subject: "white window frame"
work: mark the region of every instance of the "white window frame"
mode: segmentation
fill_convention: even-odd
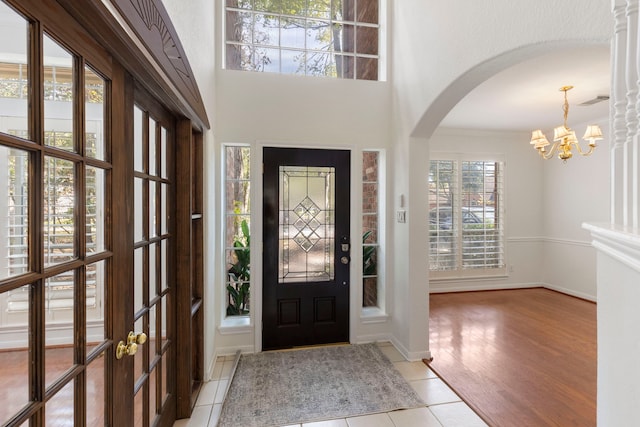
[[[505,167],[504,154],[491,154],[451,153],[439,152],[430,154],[430,161],[454,161],[457,176],[455,183],[455,190],[453,200],[453,209],[462,211],[462,163],[479,161],[500,163],[501,167],[499,180],[498,211],[494,213],[499,220],[499,227],[500,245],[502,253],[500,265],[496,267],[484,268],[463,268],[462,261],[463,233],[459,232],[455,233],[456,245],[456,269],[431,270],[431,251],[429,251],[429,274],[431,280],[466,279],[496,277],[507,277],[506,233],[505,228],[506,223],[505,214],[506,185],[505,180]],[[456,215],[452,226],[461,229],[462,225],[461,215]],[[430,226],[430,212],[426,212],[427,226]],[[427,244],[431,245],[431,236]]]
[[[226,150],[230,147],[236,147],[248,149],[250,153],[249,174],[248,180],[250,185],[249,194],[250,206],[254,206],[253,196],[255,183],[253,177],[254,172],[253,167],[254,161],[253,157],[256,151],[251,144],[229,143],[222,144],[221,159],[222,164],[221,170],[222,174],[221,181],[221,217],[222,221],[221,226],[222,235],[221,244],[221,272],[222,296],[221,300],[222,326],[235,327],[248,325],[252,316],[256,302],[254,296],[253,287],[255,280],[254,276],[255,272],[252,269],[252,274],[249,284],[249,296],[252,303],[249,313],[238,315],[227,315],[228,296],[227,285],[229,281],[228,272],[229,267],[226,261],[227,251],[232,250],[232,247],[227,246],[226,239],[227,228],[226,221],[229,215],[226,209],[227,202],[226,197],[226,186],[228,181],[228,177],[226,163]],[[249,212],[245,212],[239,215],[251,218],[251,207]],[[249,227],[250,235],[253,235],[252,220],[250,219]],[[250,248],[251,254],[255,256],[255,252],[252,244]],[[250,264],[254,264],[253,258]]]
[[[223,48],[221,61],[223,69],[246,71],[242,69],[228,68],[227,59],[227,46],[248,46],[252,48],[278,50],[278,58],[282,58],[282,50],[289,51],[297,51],[303,54],[309,52],[334,54],[334,50],[328,51],[309,49],[305,40],[305,47],[283,47],[279,40],[277,44],[257,44],[253,40],[249,43],[240,42],[227,39],[227,11],[244,12],[252,15],[252,22],[255,22],[255,15],[267,14],[279,18],[307,19],[311,21],[320,21],[327,22],[331,25],[335,23],[373,28],[377,29],[378,37],[377,55],[369,54],[355,52],[338,52],[339,55],[354,58],[354,76],[344,78],[348,80],[359,80],[355,66],[356,58],[367,58],[376,59],[378,63],[377,79],[373,81],[386,81],[387,75],[385,55],[387,40],[387,32],[384,24],[387,14],[387,0],[378,0],[378,24],[373,24],[360,21],[335,21],[329,18],[318,18],[288,15],[274,12],[268,12],[246,8],[236,8],[228,6],[222,1],[221,26],[222,30],[221,35]],[[291,74],[282,71],[282,65],[279,59],[279,70],[276,74]],[[315,74],[307,74],[306,70],[301,73],[292,73],[315,76]],[[332,78],[342,78],[339,76],[321,76]],[[277,32],[280,33],[280,27]]]
[[[365,324],[369,324],[386,322],[389,317],[387,308],[386,289],[386,224],[387,218],[386,214],[387,186],[386,161],[387,163],[386,151],[382,149],[363,149],[361,153],[368,152],[377,152],[378,156],[378,228],[377,251],[377,306],[363,307],[363,272],[362,259],[360,259],[360,265],[357,273],[358,281],[360,288],[358,294],[359,295],[358,304],[361,311],[361,321]],[[358,200],[361,200],[364,181],[359,173],[360,179],[358,179],[360,186],[358,189]],[[360,155],[357,171],[361,172],[363,164],[363,159]],[[362,238],[362,223],[358,229]],[[360,217],[363,214],[361,205],[360,208]],[[362,253],[362,245],[360,245],[360,257]]]

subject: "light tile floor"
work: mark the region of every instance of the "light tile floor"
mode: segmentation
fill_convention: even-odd
[[[424,401],[427,406],[414,409],[396,411],[380,414],[318,422],[291,425],[281,427],[473,427],[487,426],[445,383],[422,362],[407,362],[391,343],[379,343],[380,349],[389,359]],[[204,384],[193,412],[191,418],[176,421],[172,427],[215,427],[220,415],[223,397],[230,378],[235,356],[219,357],[216,361],[212,380]]]

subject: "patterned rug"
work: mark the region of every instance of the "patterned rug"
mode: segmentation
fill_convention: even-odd
[[[290,351],[266,352],[241,356],[224,402],[218,427],[266,427],[357,416],[418,407],[425,405],[415,392],[375,344],[322,347]]]

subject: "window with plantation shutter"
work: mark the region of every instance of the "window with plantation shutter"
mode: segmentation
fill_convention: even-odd
[[[472,158],[460,155],[439,155],[431,160],[428,185],[429,197],[429,263],[432,278],[447,278],[501,275],[506,274],[504,242],[504,212],[503,208],[504,180],[504,162],[491,158]]]

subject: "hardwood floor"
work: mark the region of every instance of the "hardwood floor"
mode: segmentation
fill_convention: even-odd
[[[430,350],[434,359],[428,365],[492,426],[581,426],[596,426],[596,304],[542,288],[530,289],[439,294],[430,294]]]

